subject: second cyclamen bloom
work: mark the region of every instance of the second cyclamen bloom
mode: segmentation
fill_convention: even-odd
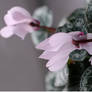
[[[6,24],[6,27],[2,28],[0,32],[0,35],[5,38],[8,38],[12,36],[12,35],[16,35],[22,38],[23,40],[24,38],[28,32],[29,33],[30,33],[34,31],[40,29],[38,27],[34,27],[29,24],[34,23],[39,25],[39,22],[37,20],[33,19],[29,12],[23,8],[21,7],[15,7],[11,9],[10,9],[4,17],[4,20]]]
[[[68,62],[69,56],[70,53],[75,50],[77,49],[81,50],[79,49],[85,49],[91,56],[92,54],[92,42],[85,42],[85,40],[92,39],[92,34],[90,33],[89,33],[85,35],[83,34],[85,33],[81,32],[77,31],[78,32],[63,33],[59,32],[61,33],[57,33],[53,35],[49,38],[39,44],[37,47],[39,49],[45,50],[44,53],[39,57],[41,58],[49,60],[47,64],[46,65],[50,71],[58,71],[58,70],[63,68],[66,64]],[[91,58],[90,60],[92,60]]]

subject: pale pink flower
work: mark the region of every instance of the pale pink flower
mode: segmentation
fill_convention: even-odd
[[[2,37],[7,38],[11,37],[12,35],[16,35],[22,38],[23,40],[27,33],[30,33],[39,28],[35,27],[33,27],[29,24],[31,23],[34,23],[39,24],[39,22],[32,18],[32,17],[28,11],[21,7],[12,7],[14,8],[10,9],[4,17],[4,22],[5,20],[6,26],[5,27],[1,29],[0,34]]]
[[[78,49],[81,50],[79,49],[84,49],[88,51],[88,53],[92,55],[92,42],[84,43],[80,43],[79,46],[77,44],[76,46],[73,40],[79,41],[81,40],[92,39],[92,34],[90,33],[89,33],[86,35],[85,36],[83,32],[76,31],[78,32],[63,33],[61,33],[63,32],[57,33],[53,35],[49,38],[42,42],[37,46],[37,50],[38,49],[46,50],[44,52],[40,57],[40,58],[49,60],[47,64],[46,65],[47,68],[51,71],[58,71],[58,70],[63,68],[67,63],[69,58],[69,54],[74,50]]]

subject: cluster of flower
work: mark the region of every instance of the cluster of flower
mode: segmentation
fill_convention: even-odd
[[[80,30],[76,30],[76,32],[71,32],[67,33],[63,32],[54,32],[54,34],[50,37],[46,39],[47,40],[41,42],[36,48],[38,49],[45,50],[43,54],[39,57],[47,60],[49,60],[49,61],[46,65],[50,71],[57,71],[63,68],[67,63],[69,59],[69,54],[73,51],[77,49],[79,50],[84,49],[88,52],[90,56],[92,55],[92,35],[91,33],[87,33],[85,34],[84,32],[80,32]],[[36,31],[43,27],[44,29],[46,28],[47,30],[51,30],[55,31],[55,29],[54,28],[50,28],[43,26],[41,26],[39,21],[33,18],[32,17],[28,11],[23,8],[19,7],[15,7],[11,9],[10,9],[6,15],[4,16],[4,20],[7,26],[1,29],[0,34],[2,37],[7,38],[12,37],[10,36],[16,35],[22,38],[23,40],[24,38],[25,37],[27,33],[33,33],[31,32]],[[92,58],[91,56],[89,60],[89,62],[90,60],[92,65]]]

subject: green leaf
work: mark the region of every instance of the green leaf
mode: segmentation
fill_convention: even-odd
[[[73,30],[76,31],[77,30],[85,33],[86,34],[88,30],[87,31],[87,26],[84,19],[82,18],[77,18],[73,23]]]
[[[66,32],[66,33],[74,31],[73,30],[72,31],[73,27],[72,23],[67,23],[62,26],[57,28],[56,32]]]
[[[40,21],[40,24],[46,26],[51,26],[53,21],[53,14],[51,10],[46,6],[42,6],[44,7],[41,7],[35,10],[34,14],[33,15],[34,18]]]
[[[88,55],[87,51],[83,49],[81,50],[75,50],[72,52],[71,52],[69,56],[70,58],[71,59],[75,61],[84,61]]]
[[[92,91],[92,66],[89,66],[84,72],[81,77],[80,84],[80,91],[89,91],[87,92]]]
[[[40,25],[46,26],[50,27],[52,25],[53,17],[52,11],[48,8],[49,7],[44,6],[42,7],[41,7],[35,10],[35,11],[33,15],[34,18],[40,21]],[[48,34],[47,30],[43,29],[39,29],[41,30],[36,31],[31,34],[32,39],[34,44],[37,45],[42,41],[46,39],[48,37],[49,33]]]
[[[92,24],[89,24],[88,27],[88,33],[92,33]]]
[[[68,70],[69,72],[67,65],[64,65],[66,66],[62,69],[56,72],[48,72],[46,76],[45,83],[46,81],[46,89],[50,91],[62,91],[65,87],[65,86],[68,82],[68,77],[69,73]]]
[[[64,26],[64,24],[66,24],[68,22],[67,19],[68,18],[64,18],[59,22],[58,27]]]
[[[89,3],[88,6],[86,14],[87,14],[87,18],[89,22],[92,22],[92,3]]]
[[[73,12],[71,14],[68,18],[68,21],[72,22],[72,23],[78,18],[84,19],[85,18],[86,10],[87,9],[82,8],[78,8],[80,9],[77,9]]]
[[[76,9],[68,18],[68,21],[72,23],[73,25],[73,29],[71,30],[76,31],[80,31],[85,33],[85,35],[88,31],[87,24],[87,22],[86,9],[84,8],[78,8],[80,9]]]

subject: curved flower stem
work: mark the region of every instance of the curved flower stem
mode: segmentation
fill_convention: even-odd
[[[56,32],[56,28],[44,26],[39,25],[41,24],[36,24],[32,22],[33,23],[30,23],[31,26],[41,28],[49,30],[47,31],[51,33],[55,33]]]
[[[56,32],[56,28],[44,26],[40,26],[40,28],[47,29],[49,31],[47,32],[54,33]]]
[[[79,44],[81,43],[85,43],[92,42],[92,39],[85,39],[87,40],[83,40],[75,41],[77,40],[72,40],[72,43],[78,47],[79,49]]]
[[[41,24],[36,24],[32,22],[33,23],[30,23],[31,26],[40,28],[47,29],[49,31],[47,32],[54,33],[56,32],[56,28],[44,26],[39,25]],[[92,42],[92,39],[85,39],[87,40],[82,40],[76,41],[78,40],[73,40],[73,44],[77,46],[79,46],[80,43],[83,43]]]
[[[80,41],[73,40],[76,44],[83,43],[92,42],[92,39],[89,39],[85,40],[78,40]]]

